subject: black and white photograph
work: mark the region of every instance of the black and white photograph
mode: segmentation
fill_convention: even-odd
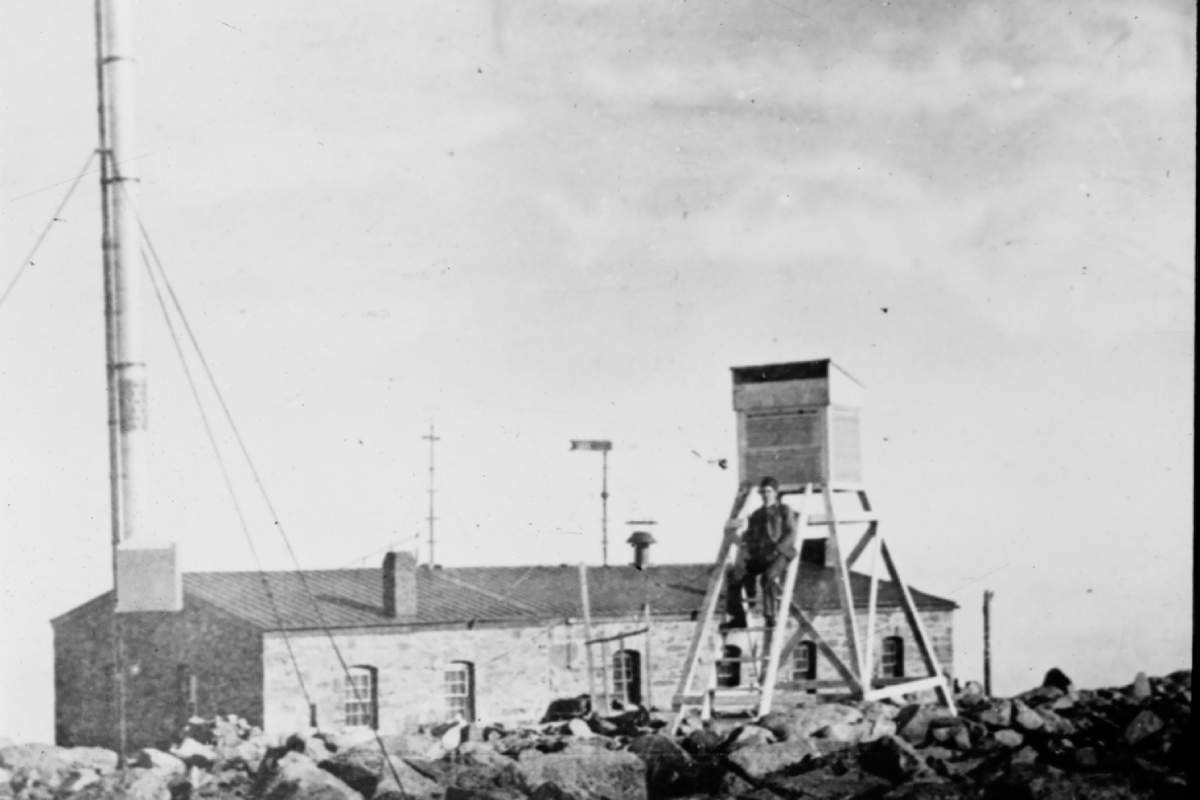
[[[11,0],[0,16],[0,800],[894,800],[1190,797],[1192,774],[1197,4],[1182,0],[41,0]]]

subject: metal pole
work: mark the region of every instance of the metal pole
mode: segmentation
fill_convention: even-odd
[[[137,264],[138,236],[133,200],[138,183],[134,159],[134,80],[136,63],[132,55],[131,0],[101,0],[101,35],[104,49],[100,59],[101,100],[108,159],[107,172],[101,176],[111,230],[107,240],[106,259],[111,276],[110,304],[106,311],[106,332],[113,346],[109,355],[110,391],[115,394],[115,402],[118,455],[115,492],[119,497],[117,540],[122,543],[138,538],[144,521],[144,487],[147,420],[146,411],[146,379],[142,348],[140,308],[140,282]]]
[[[428,523],[429,535],[429,562],[432,567],[435,563],[435,518],[434,508],[435,486],[435,443],[441,439],[435,435],[433,420],[431,420],[428,434],[422,437],[429,442],[429,487],[428,491],[429,499]]]
[[[645,654],[646,658],[645,675],[646,680],[644,698],[646,709],[653,709],[653,674],[651,644],[653,629],[650,604],[647,591],[643,611],[646,630],[645,647]]]
[[[985,590],[983,597],[983,655],[984,691],[985,695],[990,697],[992,693],[990,640],[990,605],[994,594],[992,590]]]
[[[602,562],[603,566],[608,566],[607,553],[607,501],[609,496],[607,488],[607,469],[608,449],[602,452],[602,490],[601,494],[602,504]]]
[[[102,262],[104,299],[107,415],[109,448],[111,557],[111,568],[113,579],[113,612],[110,627],[114,708],[117,725],[118,766],[124,766],[127,747],[126,694],[125,674],[120,617],[116,614],[118,586],[117,548],[123,537],[122,493],[120,489],[121,457],[119,394],[116,372],[112,365],[118,360],[115,327],[111,322],[114,317],[114,239],[111,184],[111,156],[107,113],[108,105],[105,76],[106,61],[103,0],[95,0],[94,7],[97,101],[98,145],[100,160]]]

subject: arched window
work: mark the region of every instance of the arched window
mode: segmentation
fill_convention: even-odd
[[[475,676],[473,663],[468,661],[455,661],[447,666],[444,673],[444,681],[447,710],[450,717],[459,717],[468,722],[475,721],[476,716],[475,699]]]
[[[641,674],[640,653],[636,650],[622,649],[615,652],[613,656],[613,691],[616,698],[626,703],[639,704],[641,700]]]
[[[815,680],[817,676],[817,650],[814,641],[802,640],[796,645],[793,656],[792,673],[792,680],[798,682]]]
[[[364,726],[374,729],[378,727],[378,705],[377,668],[365,665],[357,665],[349,668],[343,700],[345,726]]]
[[[904,644],[902,636],[888,636],[883,638],[882,645],[880,670],[882,677],[904,677]]]
[[[738,687],[741,682],[741,662],[733,659],[740,659],[742,652],[741,648],[735,645],[728,644],[723,647],[722,660],[717,663],[717,686],[724,688]]]

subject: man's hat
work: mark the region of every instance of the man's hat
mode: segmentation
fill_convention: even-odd
[[[761,478],[759,485],[760,489],[769,487],[778,491],[779,487],[778,481],[775,478],[768,476]]]

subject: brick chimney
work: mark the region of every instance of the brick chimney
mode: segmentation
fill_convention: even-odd
[[[383,611],[385,616],[394,618],[415,616],[417,612],[417,581],[416,558],[413,553],[388,551],[383,560]]]

